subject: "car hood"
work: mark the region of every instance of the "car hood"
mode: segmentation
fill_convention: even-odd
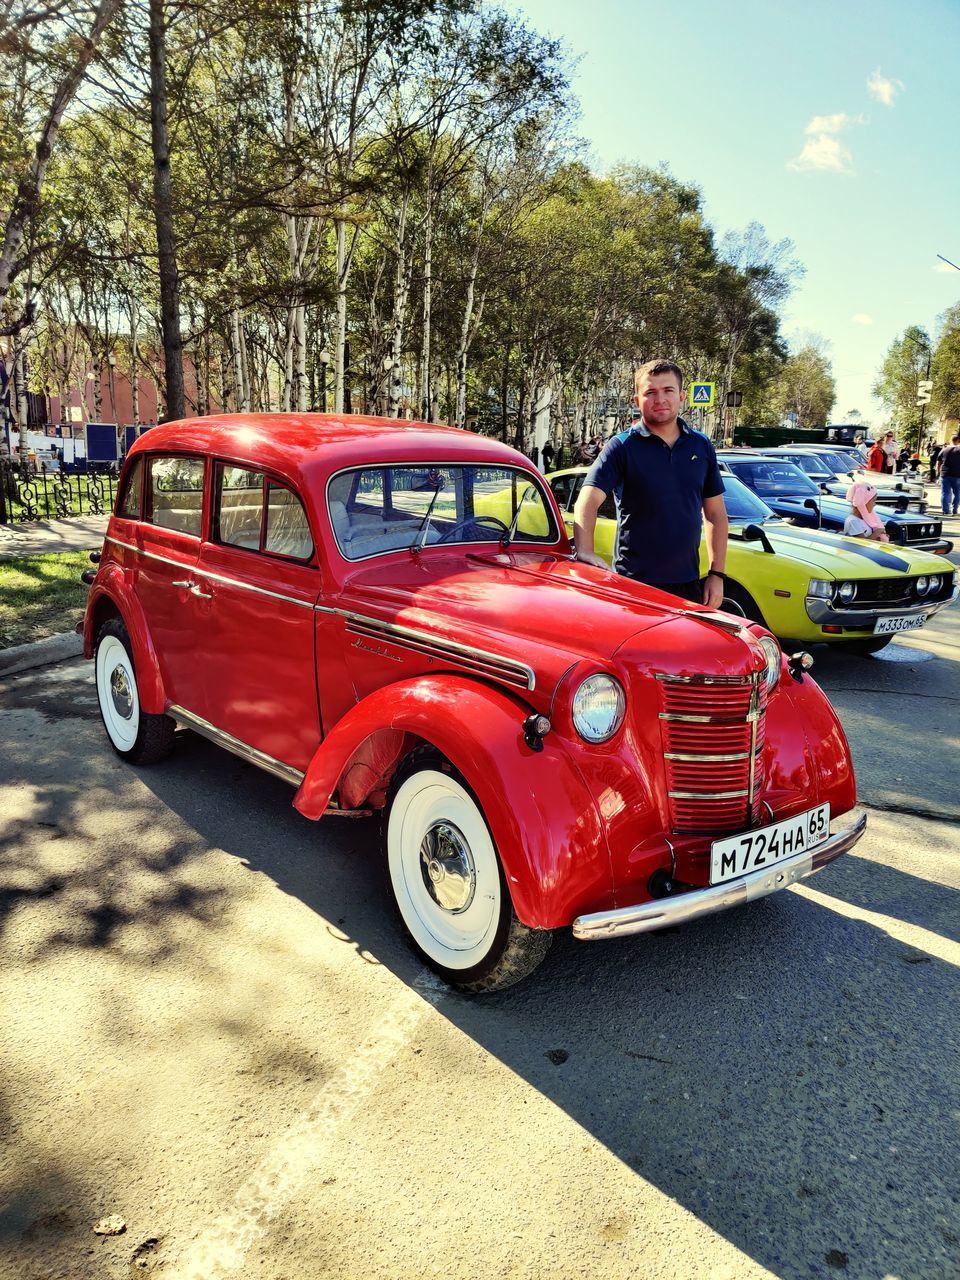
[[[786,524],[766,524],[763,528],[775,554],[784,556],[839,579],[860,579],[884,577],[899,573],[920,575],[945,572],[942,558],[926,552],[851,537],[825,530],[806,529]],[[741,538],[742,527],[731,526],[731,539]],[[759,554],[764,554],[758,541],[751,544]]]
[[[540,552],[450,552],[427,548],[420,557],[393,557],[355,571],[344,583],[340,602],[344,611],[378,619],[458,643],[505,652],[532,663],[536,654],[561,670],[572,661],[588,658],[608,663],[622,646],[638,635],[672,622],[680,626],[672,641],[691,652],[712,648],[718,635],[740,635],[736,622],[618,575]],[[745,671],[755,666],[754,647],[739,641]]]

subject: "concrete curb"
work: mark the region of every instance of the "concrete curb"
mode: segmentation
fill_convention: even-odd
[[[83,652],[83,637],[73,632],[58,634],[36,642],[15,646],[0,650],[0,677],[17,673],[78,656]]]

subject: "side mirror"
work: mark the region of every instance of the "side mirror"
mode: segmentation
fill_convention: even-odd
[[[773,554],[774,550],[764,530],[758,524],[749,524],[744,528],[742,536],[745,541],[759,541],[763,546],[765,553]]]
[[[905,495],[897,499],[896,506],[896,510],[901,513],[908,511],[909,502],[909,498]]]
[[[814,497],[809,497],[804,500],[803,505],[806,509],[809,509],[819,514],[820,510],[819,502]]]

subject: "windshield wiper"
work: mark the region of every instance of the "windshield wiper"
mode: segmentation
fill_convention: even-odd
[[[507,550],[516,532],[519,520],[523,506],[529,496],[537,491],[535,487],[531,482],[525,491],[518,505],[514,516],[509,528],[504,531],[499,540],[499,545],[502,550]]]
[[[425,543],[430,524],[433,509],[439,494],[443,486],[443,480],[441,476],[434,491],[428,507],[414,539],[409,548],[410,552],[415,556],[419,555],[422,548]]]

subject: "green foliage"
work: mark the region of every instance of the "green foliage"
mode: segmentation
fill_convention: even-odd
[[[882,402],[890,414],[891,427],[901,436],[909,440],[917,439],[923,414],[917,404],[918,383],[927,377],[932,358],[932,349],[928,333],[921,326],[907,327],[902,336],[892,342],[872,388],[873,392]]]
[[[930,375],[933,384],[931,407],[934,413],[943,418],[960,419],[960,302],[944,312],[939,321],[939,337],[932,357]]]
[[[829,360],[814,344],[807,344],[787,358],[771,389],[771,401],[779,421],[783,421],[788,413],[796,413],[796,425],[800,428],[820,427],[827,423],[836,398],[835,382],[831,373]]]

